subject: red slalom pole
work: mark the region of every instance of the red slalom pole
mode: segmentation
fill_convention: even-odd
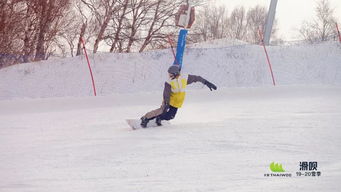
[[[339,28],[337,23],[336,22],[336,26],[339,38],[339,42],[341,43],[341,36]]]
[[[273,83],[274,87],[276,85],[274,76],[271,63],[269,57],[266,47],[264,43],[264,41],[263,36],[261,30],[259,30],[260,40],[261,38],[261,43],[264,49],[265,54],[267,59],[267,63],[268,63],[272,78]]]
[[[175,52],[173,47],[173,43],[169,35],[167,35],[169,44],[170,44],[174,58],[176,58]]]
[[[87,52],[85,46],[85,42],[83,38],[81,38],[83,46],[84,51],[87,61],[91,77],[92,81],[93,90],[94,92],[94,96],[98,95],[96,94],[96,90],[95,83],[92,71],[90,64],[90,63]]]
[[[174,62],[175,60],[176,62],[174,63],[179,63],[176,61],[176,57],[176,56],[173,45],[173,41],[171,40],[170,35],[167,35],[168,39],[168,43],[170,44],[172,52],[174,58]]]

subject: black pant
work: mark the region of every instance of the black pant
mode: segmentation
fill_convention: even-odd
[[[175,116],[177,112],[178,108],[172,107],[174,106],[169,106],[169,109],[168,107],[167,111],[160,115],[159,116],[161,120],[168,120],[166,121],[173,119],[174,119]]]

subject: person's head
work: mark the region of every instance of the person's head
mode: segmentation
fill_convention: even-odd
[[[169,77],[173,79],[179,76],[180,74],[180,67],[177,65],[173,65],[168,68]]]

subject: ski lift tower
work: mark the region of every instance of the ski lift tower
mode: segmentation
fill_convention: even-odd
[[[278,0],[271,0],[271,1],[269,9],[267,16],[266,23],[265,22],[264,43],[265,45],[269,45],[272,29],[275,16],[276,10],[276,8]]]

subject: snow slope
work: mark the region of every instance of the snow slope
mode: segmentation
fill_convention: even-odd
[[[0,100],[18,98],[38,98],[72,96],[88,96],[92,95],[91,81],[86,61],[83,55],[79,57],[44,61],[36,63],[22,64],[0,70]],[[271,86],[272,82],[268,67],[262,47],[255,45],[226,45],[226,47],[208,48],[188,48],[185,54],[183,72],[193,74],[201,75],[215,83],[220,87],[254,87]],[[117,54],[103,53],[90,57],[93,68],[98,94],[103,96],[115,94],[160,91],[167,77],[166,70],[174,60],[170,49],[143,53]],[[310,45],[278,46],[268,47],[276,80],[278,85],[314,85],[318,84],[341,85],[341,46],[335,41],[322,44]],[[203,47],[208,46],[204,43]]]
[[[140,93],[111,96],[71,98],[27,99],[0,101],[0,192],[110,192],[114,191],[125,192],[155,192],[184,191],[188,192],[207,191],[211,192],[240,191],[295,191],[337,192],[341,187],[341,99],[341,87],[325,86],[285,86],[262,88],[230,88],[212,92],[207,89],[189,91],[186,103],[170,126],[131,131],[123,119],[137,117],[156,107],[161,98],[161,94]],[[318,161],[318,170],[323,174],[319,177],[296,177],[301,161]],[[267,173],[271,173],[268,166],[272,162],[282,163],[286,173],[292,173],[291,178],[263,177]]]

